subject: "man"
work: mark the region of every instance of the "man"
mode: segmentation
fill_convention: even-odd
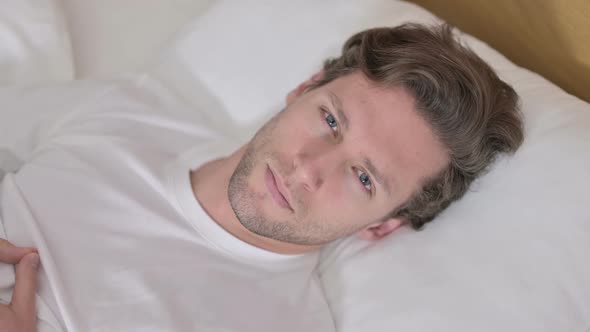
[[[324,68],[287,95],[286,106],[241,147],[203,115],[174,99],[165,87],[148,76],[97,87],[90,84],[90,96],[67,106],[74,110],[43,132],[26,164],[16,173],[7,175],[1,187],[2,218],[7,239],[25,248],[12,247],[4,241],[0,257],[7,263],[18,263],[12,304],[1,308],[0,321],[12,321],[13,331],[34,331],[31,322],[38,316],[40,327],[53,331],[193,330],[206,331],[332,331],[334,326],[314,271],[318,249],[337,239],[356,234],[368,240],[378,240],[406,223],[418,229],[466,192],[470,183],[481,174],[500,152],[515,152],[523,138],[516,93],[479,58],[453,40],[449,27],[410,25],[368,30],[352,36],[344,45],[341,57],[326,61]],[[38,264],[34,246],[41,257],[39,287],[35,298],[35,268]],[[38,308],[36,315],[31,304],[36,297]]]

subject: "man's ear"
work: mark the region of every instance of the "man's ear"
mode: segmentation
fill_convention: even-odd
[[[365,240],[372,241],[378,240],[393,232],[395,230],[404,224],[403,220],[396,218],[390,218],[381,222],[373,223],[357,233],[359,237]]]
[[[288,105],[290,104],[303,94],[304,91],[313,83],[319,80],[323,77],[324,73],[323,69],[316,73],[307,80],[303,82],[296,88],[290,92],[289,93],[286,98],[286,104]]]

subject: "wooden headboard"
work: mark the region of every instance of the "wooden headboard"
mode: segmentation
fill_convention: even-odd
[[[570,93],[590,102],[590,0],[498,0],[494,1],[480,0],[410,0],[427,9],[463,31],[475,36],[484,41],[519,65],[542,75]]]

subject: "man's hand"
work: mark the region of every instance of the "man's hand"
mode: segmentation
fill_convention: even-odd
[[[0,263],[16,264],[16,279],[11,302],[9,305],[0,305],[0,332],[35,332],[37,320],[35,301],[35,295],[37,284],[37,270],[39,263],[39,257],[34,248],[16,247],[4,239],[0,239]]]

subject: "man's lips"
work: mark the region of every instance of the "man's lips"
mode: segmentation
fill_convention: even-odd
[[[276,177],[269,166],[267,166],[265,177],[266,186],[274,200],[278,205],[291,211],[293,210],[286,197],[281,191],[282,183],[280,183],[280,179]],[[283,191],[284,193],[284,188]]]

